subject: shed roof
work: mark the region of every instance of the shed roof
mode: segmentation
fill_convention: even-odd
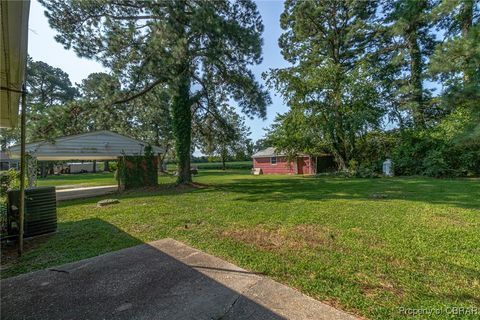
[[[268,147],[268,148],[261,150],[256,153],[252,155],[252,158],[270,157],[281,156],[285,156],[283,155],[285,154],[276,152],[275,148],[273,147]]]
[[[43,141],[32,143],[26,145],[26,152],[35,155],[38,160],[111,160],[123,155],[144,155],[144,149],[148,144],[141,141],[112,132],[108,131],[97,131],[88,133],[58,138],[53,142],[47,141]],[[12,146],[9,151],[12,157],[20,157],[20,145]],[[154,154],[163,153],[163,149],[152,145]]]
[[[277,150],[273,147],[268,147],[268,148],[261,150],[251,156],[253,157],[252,158],[272,157],[276,157],[285,156],[287,155],[283,152],[275,151]],[[309,155],[303,153],[299,153],[298,155],[297,153],[297,157],[308,157]]]

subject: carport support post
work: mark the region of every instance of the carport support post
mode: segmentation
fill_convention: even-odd
[[[22,86],[22,93],[21,102],[22,100],[21,109],[21,124],[20,122],[21,130],[21,139],[20,162],[20,192],[19,215],[19,240],[18,255],[21,256],[23,252],[23,243],[24,227],[25,205],[25,185],[26,157],[25,153],[26,131],[25,125],[26,121],[26,86],[25,81]]]

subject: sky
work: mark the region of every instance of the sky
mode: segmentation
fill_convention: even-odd
[[[65,50],[62,45],[56,42],[54,38],[56,31],[50,28],[47,19],[44,15],[44,8],[36,1],[32,1],[30,10],[29,31],[28,47],[29,55],[36,61],[43,61],[50,65],[61,69],[69,74],[72,83],[79,83],[91,73],[98,72],[107,71],[101,64],[93,60],[77,57],[73,50]],[[253,66],[252,70],[260,83],[264,83],[261,74],[271,68],[287,67],[288,63],[282,58],[278,44],[278,39],[282,31],[279,24],[280,15],[283,10],[283,1],[271,0],[257,1],[257,5],[265,26],[263,36],[264,41],[263,52],[263,62],[259,65]],[[272,99],[272,103],[267,110],[267,120],[262,120],[257,118],[252,120],[247,118],[245,123],[251,128],[251,137],[254,141],[261,138],[264,134],[265,130],[273,121],[277,113],[285,113],[287,110],[282,98],[270,90],[270,94]]]

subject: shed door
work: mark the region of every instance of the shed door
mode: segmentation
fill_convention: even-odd
[[[304,174],[305,161],[303,157],[299,157],[298,159],[297,157],[297,174]]]

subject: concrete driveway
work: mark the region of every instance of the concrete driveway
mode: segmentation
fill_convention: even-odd
[[[350,315],[306,296],[297,291],[260,275],[254,274],[222,260],[187,246],[172,239],[165,239],[129,248],[73,263],[6,279],[1,281],[1,319],[197,319],[320,319],[339,320],[356,319]]]
[[[57,201],[61,201],[94,197],[113,193],[118,191],[118,185],[108,185],[106,186],[80,187],[72,186],[68,188],[59,188],[57,187],[56,191],[56,195]]]

